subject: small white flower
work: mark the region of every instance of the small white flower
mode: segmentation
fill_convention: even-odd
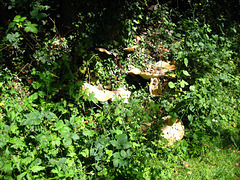
[[[211,120],[214,122],[219,122],[217,120],[213,119]]]

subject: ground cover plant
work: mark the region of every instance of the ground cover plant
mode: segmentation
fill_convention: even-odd
[[[173,1],[164,2],[152,1],[106,1],[97,2],[90,0],[81,2],[73,0],[66,2],[40,0],[28,1],[1,1],[0,44],[0,179],[239,179],[240,173],[240,130],[239,91],[240,87],[239,60],[239,33],[238,10],[232,14],[230,9],[239,7],[239,1],[225,7],[227,2],[222,0],[222,5],[212,1],[181,1],[177,4]],[[175,67],[157,78],[158,86],[161,90],[155,97],[148,91],[152,81],[127,72],[136,67],[142,72],[156,74],[163,71],[164,67],[152,68],[158,62],[167,62]],[[162,128],[170,115],[173,121],[180,121],[184,126],[184,138],[168,146],[168,140],[163,138]],[[116,94],[116,89],[121,88],[131,92],[129,99],[119,99],[114,96],[103,102],[98,100],[95,94],[83,89],[84,83],[89,83],[100,91],[107,90]],[[213,9],[220,15],[212,14]]]

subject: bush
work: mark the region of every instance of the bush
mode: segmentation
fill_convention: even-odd
[[[198,15],[197,9],[204,11],[211,7],[214,2],[205,2],[201,5],[192,1],[186,4],[187,13],[193,13],[191,17],[185,18],[183,12],[177,8],[173,8],[164,4],[155,4],[152,10],[150,1],[138,2],[113,2],[103,1],[96,3],[92,1],[84,1],[78,2],[71,0],[65,4],[42,1],[19,1],[4,2],[4,7],[8,7],[11,15],[8,26],[0,28],[1,34],[0,57],[2,61],[0,75],[0,138],[0,177],[8,179],[40,179],[44,178],[55,179],[100,179],[143,179],[172,178],[175,173],[172,167],[165,164],[169,163],[180,164],[191,157],[203,156],[207,149],[205,143],[219,139],[217,146],[226,146],[232,144],[238,149],[240,144],[239,133],[239,109],[238,105],[239,93],[239,57],[238,52],[239,39],[238,32],[240,27],[236,23],[222,32],[217,31],[214,23],[208,23]],[[139,77],[134,78],[126,74],[129,65],[140,68],[143,72],[160,60],[173,62],[178,68],[171,75],[175,72],[177,78],[162,77],[158,80],[162,85],[163,94],[156,97],[149,96],[148,86],[149,82]],[[127,104],[120,100],[98,102],[93,93],[89,95],[80,89],[85,81],[95,84],[102,84],[104,89],[113,90],[119,87],[124,87],[131,90],[132,94]],[[166,140],[161,137],[163,122],[162,117],[170,115],[175,119],[178,117],[185,125],[185,134],[184,139],[167,148],[163,148],[166,144]],[[137,44],[139,48],[132,52],[125,52],[122,47],[131,47]],[[110,54],[98,52],[95,48],[106,48]],[[63,14],[70,11],[62,11],[73,8],[70,14]],[[60,14],[60,21],[56,19]],[[108,16],[115,10],[112,16]]]

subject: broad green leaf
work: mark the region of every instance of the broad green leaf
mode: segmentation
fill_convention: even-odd
[[[169,82],[168,85],[171,89],[175,87],[175,84],[173,82]]]
[[[131,155],[131,150],[129,149],[126,151],[127,157],[130,157]],[[150,148],[149,147],[149,149],[150,149]],[[153,150],[152,151],[153,153]]]
[[[199,46],[203,48],[204,47],[204,43],[200,42],[199,41]]]
[[[119,159],[113,159],[113,163],[114,167],[118,167],[121,166],[121,160]]]
[[[126,143],[122,145],[124,149],[127,149],[131,147],[131,143],[129,142]]]
[[[36,27],[39,25],[35,24],[30,24],[32,23],[28,21],[27,24],[24,25],[27,26],[23,29],[27,32],[32,32],[36,34],[38,33],[38,29]]]
[[[21,180],[27,173],[28,172],[25,172],[21,173],[21,174],[17,176],[17,180]]]
[[[115,114],[118,115],[121,113],[121,109],[118,107],[116,107],[115,110]]]
[[[98,164],[95,164],[95,169],[96,167],[97,171],[101,171],[102,170],[102,166],[101,168]]]
[[[177,59],[181,59],[183,57],[183,53],[184,52],[180,51],[177,56]],[[178,44],[178,43],[177,42],[177,44]]]
[[[30,15],[33,17],[31,18],[36,18],[36,17],[38,13],[38,9],[34,9],[34,10],[30,12]]]
[[[30,169],[34,172],[37,172],[45,169],[45,167],[41,166],[34,166]]]
[[[125,149],[127,149],[131,147],[131,143],[129,141],[128,143],[128,138],[126,134],[120,134],[117,139],[117,140],[121,146]]]
[[[123,131],[118,129],[117,128],[114,132],[118,135],[123,133]]]
[[[198,141],[198,136],[195,132],[192,136],[194,140]]]
[[[22,22],[27,19],[26,17],[22,17],[18,20],[21,22]]]
[[[97,98],[96,98],[94,93],[89,93],[88,100],[94,102],[94,103],[98,103],[98,102]]]
[[[132,117],[133,115],[132,111],[131,110],[127,110],[126,114],[128,117]]]
[[[18,128],[19,130],[19,128],[16,124],[12,123],[10,127],[10,129],[13,134],[17,134],[18,136],[19,132]]]
[[[191,123],[193,121],[193,117],[190,113],[190,115],[188,115],[188,119]]]
[[[34,111],[30,113],[25,116],[25,119],[22,120],[21,125],[39,125],[42,121],[44,116],[40,112],[35,110],[36,111]]]
[[[11,43],[18,42],[19,40],[20,35],[17,31],[16,33],[7,34],[6,39]],[[10,85],[13,83],[11,81],[7,81],[11,83],[10,84],[8,83]]]
[[[169,114],[172,118],[171,119],[174,124],[176,122],[177,114],[175,112],[170,112]]]
[[[67,160],[67,158],[60,158],[57,163],[58,166],[62,166],[64,163],[65,165],[65,163]]]
[[[72,132],[71,138],[74,140],[78,140],[79,138],[79,136],[77,134],[73,133]]]
[[[118,142],[122,145],[128,142],[128,138],[126,134],[120,134],[117,139]]]
[[[189,71],[183,70],[183,74],[186,76],[190,76],[191,75],[187,72]]]
[[[27,157],[23,159],[22,158],[22,163],[26,165],[30,164],[32,162],[34,158],[35,157]]]
[[[59,173],[59,170],[55,169],[52,169],[51,172],[57,174]]]
[[[67,147],[68,146],[71,144],[72,144],[72,139],[70,138],[65,138],[63,141],[63,145]]]
[[[4,165],[1,167],[1,171],[3,171],[3,172],[9,172],[10,173],[13,170],[13,166],[11,161],[8,161],[4,163]],[[6,179],[11,179],[8,177],[8,178],[6,178]],[[2,173],[2,172],[1,172]],[[5,178],[4,179],[5,179]]]
[[[118,141],[115,140],[111,140],[110,143],[115,147],[119,148],[120,150],[121,146]]]
[[[185,81],[183,80],[180,81],[180,86],[183,88],[187,85],[189,84]]]
[[[56,117],[57,117],[55,114],[49,111],[43,111],[42,113],[45,118],[49,120],[51,120]]]
[[[67,138],[71,135],[70,134],[71,128],[66,125],[65,125],[59,129],[59,131],[62,136],[62,137]]]
[[[39,20],[43,18],[47,17],[47,14],[45,13],[39,13],[38,9],[34,9],[34,10],[30,12],[30,16],[31,14],[32,18],[37,18],[35,19]]]
[[[127,153],[123,150],[122,149],[120,153],[123,158],[126,158],[127,157]]]
[[[11,29],[9,28],[14,28],[16,24],[16,22],[11,22],[10,24],[9,22],[8,28]]]
[[[83,135],[86,136],[93,137],[95,133],[95,131],[87,130],[89,129],[84,129],[83,131]]]
[[[16,21],[20,19],[22,17],[19,15],[17,15],[15,16],[13,21]]]
[[[38,93],[36,91],[35,93],[29,96],[28,98],[31,102],[37,99],[38,99]]]
[[[42,85],[41,83],[37,82],[33,83],[32,84],[33,88],[35,89],[39,89]]]
[[[36,18],[39,20],[48,16],[46,13],[39,13]]]
[[[98,154],[97,150],[95,149],[97,148],[90,148],[90,154],[89,152],[90,156],[97,156]]]
[[[119,124],[123,124],[123,120],[121,116],[120,116],[116,118],[116,121],[120,122],[119,123]]]
[[[55,147],[56,144],[56,146],[60,146],[61,142],[61,138],[57,137],[53,140],[55,141],[52,141],[52,143]]]
[[[114,159],[116,159],[119,158],[117,159],[121,158],[120,152],[115,152],[113,155]]]
[[[11,158],[15,165],[18,170],[21,171],[20,165],[21,159],[19,156],[13,155],[12,154],[12,158]]]
[[[84,157],[89,157],[89,149],[87,148],[82,151],[79,153]]]
[[[110,159],[111,156],[112,158],[113,152],[114,151],[106,149],[106,153]]]
[[[55,130],[57,131],[63,128],[65,124],[64,124],[62,120],[58,121],[55,125],[54,131]]]
[[[187,68],[188,65],[188,59],[186,58],[184,58],[184,63]]]
[[[70,123],[73,124],[75,120],[76,117],[75,116],[71,116],[70,119]]]
[[[10,138],[8,134],[2,134],[0,140],[0,148],[2,148],[9,142]]]
[[[38,96],[42,98],[44,98],[45,95],[46,97],[46,93],[42,91],[38,91]]]

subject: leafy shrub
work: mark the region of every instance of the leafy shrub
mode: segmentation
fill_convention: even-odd
[[[239,79],[233,76],[236,67],[233,62],[232,58],[234,54],[231,48],[232,44],[230,40],[220,35],[211,35],[212,37],[208,35],[211,31],[210,27],[206,25],[202,27],[196,22],[194,22],[195,26],[187,26],[195,29],[185,28],[184,41],[183,46],[180,46],[179,52],[177,54],[177,61],[181,63],[183,69],[187,69],[179,73],[183,78],[171,86],[172,88],[176,87],[175,92],[179,92],[180,96],[176,98],[174,110],[179,113],[183,120],[193,131],[191,137],[195,137],[196,140],[205,135],[201,134],[199,138],[198,132],[204,132],[204,134],[216,134],[230,138],[236,145],[236,141],[232,134],[236,134],[237,130],[231,127],[237,122],[238,111],[235,104],[237,103],[238,96],[235,90],[239,83]],[[222,128],[228,126],[230,131],[226,133],[227,132]],[[236,116],[228,113],[232,111],[235,111]],[[229,91],[229,89],[233,89],[233,91]]]
[[[117,101],[112,104],[107,103],[103,105],[102,109],[98,109],[94,114],[94,109],[89,109],[85,116],[76,108],[71,104],[60,103],[54,104],[46,104],[42,100],[41,106],[35,104],[37,98],[41,98],[40,92],[27,96],[22,99],[13,99],[20,94],[14,91],[14,95],[5,93],[2,97],[2,109],[5,113],[1,115],[1,129],[3,136],[1,143],[1,170],[5,177],[31,178],[52,177],[79,177],[93,175],[100,177],[142,177],[146,171],[146,167],[143,165],[147,163],[146,157],[155,157],[154,152],[151,147],[151,141],[155,142],[158,141],[161,133],[160,127],[162,122],[158,122],[159,117],[152,116],[160,109],[156,105],[152,104],[153,108],[150,112],[140,105],[138,100],[133,100],[128,104],[124,104],[120,101]],[[142,134],[141,125],[144,122],[152,122],[153,120],[156,124],[156,128],[148,132],[148,139]],[[68,119],[60,118],[69,111],[76,112]],[[11,102],[9,96],[14,96]]]
[[[0,66],[0,135],[0,177],[8,179],[40,179],[44,178],[57,179],[155,179],[172,178],[176,171],[166,164],[171,163],[179,165],[190,157],[202,156],[207,152],[206,142],[220,139],[218,146],[232,145],[239,147],[239,86],[239,57],[238,52],[239,38],[237,25],[223,34],[213,30],[213,24],[209,24],[203,21],[196,10],[204,6],[203,10],[215,2],[209,1],[202,4],[191,1],[184,5],[194,5],[192,18],[183,18],[180,12],[165,5],[155,4],[154,9],[150,8],[151,1],[135,2],[122,1],[117,2],[71,1],[65,2],[66,8],[71,8],[75,18],[66,11],[58,12],[63,8],[64,3],[54,1],[50,3],[45,1],[26,1],[22,2],[15,0],[3,4],[13,10],[18,10],[9,20],[9,27],[4,27],[5,35],[1,34],[0,57],[3,62]],[[156,97],[151,97],[148,92],[147,81],[141,80],[134,85],[127,81],[126,72],[130,64],[145,70],[159,60],[170,61],[179,67],[176,71],[177,79],[160,78],[163,88],[163,95]],[[88,95],[80,89],[85,80],[97,84],[102,84],[105,89],[114,89],[120,86],[125,86],[133,91],[127,105],[121,100],[99,103],[93,94]],[[185,135],[184,139],[167,148],[163,148],[165,141],[161,136],[162,118],[168,115],[180,118],[185,126]],[[112,52],[119,53],[117,57],[99,53],[93,50],[97,47],[103,47]],[[141,37],[138,43],[140,48],[130,53],[122,51],[122,47],[130,47],[137,43],[135,36]],[[59,13],[62,23],[56,20]],[[108,16],[116,9],[114,16]],[[61,7],[55,11],[53,7]],[[171,18],[179,20],[173,22]],[[70,19],[69,24],[64,23]],[[29,3],[25,8],[24,3]]]

